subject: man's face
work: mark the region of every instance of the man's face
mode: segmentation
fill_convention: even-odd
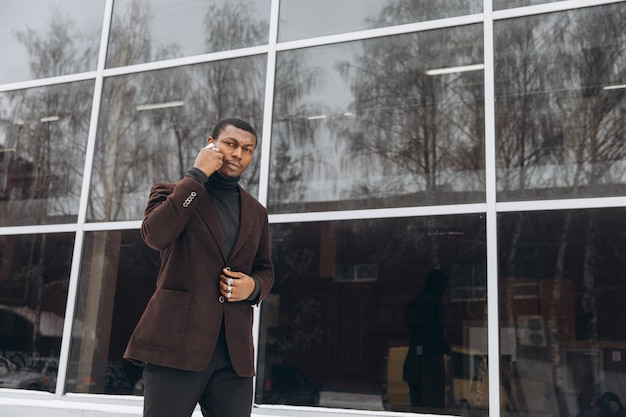
[[[224,154],[223,161],[223,165],[217,170],[223,177],[240,177],[250,164],[257,143],[255,136],[251,133],[228,124],[214,141],[220,152]]]

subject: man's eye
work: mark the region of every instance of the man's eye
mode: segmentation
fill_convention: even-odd
[[[243,148],[244,152],[249,153],[247,154],[251,154],[253,153],[253,149],[249,148],[244,148],[244,150]]]

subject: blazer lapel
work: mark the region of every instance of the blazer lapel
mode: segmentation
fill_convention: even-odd
[[[235,257],[237,253],[242,247],[246,241],[251,231],[253,223],[254,213],[252,213],[252,203],[251,198],[240,186],[240,223],[239,232],[230,257],[231,259]]]
[[[226,262],[226,254],[223,231],[221,227],[218,215],[209,195],[208,192],[201,195],[201,199],[196,206],[196,209],[200,216],[206,224],[210,232],[213,236],[218,245],[223,262]]]

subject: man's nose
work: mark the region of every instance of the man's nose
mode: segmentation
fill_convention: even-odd
[[[236,147],[231,154],[233,156],[239,158],[241,158],[242,152],[242,148],[240,147]]]

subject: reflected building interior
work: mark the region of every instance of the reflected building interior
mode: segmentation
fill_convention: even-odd
[[[139,231],[150,186],[157,181],[175,181],[182,178],[217,121],[230,116],[248,119],[260,134],[256,155],[240,184],[268,208],[277,283],[256,312],[257,371],[253,413],[292,416],[313,409],[331,416],[344,408],[357,415],[409,412],[466,416],[509,415],[540,417],[600,415],[606,403],[618,408],[626,397],[626,244],[626,126],[623,115],[626,102],[626,1],[598,0],[590,4],[553,0],[354,1],[256,0],[139,0],[57,1],[52,9],[39,0],[4,6],[0,19],[0,52],[9,59],[0,62],[0,403],[29,395],[44,401],[87,401],[109,405],[122,398],[140,406],[143,387],[142,368],[121,359],[129,337],[152,293],[160,263],[159,254],[146,246]],[[441,292],[427,291],[432,270],[443,271],[447,282]]]

